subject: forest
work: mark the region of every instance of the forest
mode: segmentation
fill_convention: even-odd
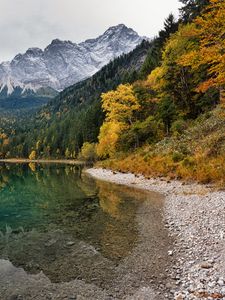
[[[92,161],[98,161],[99,165],[122,171],[141,173],[147,176],[167,176],[171,178],[195,179],[201,182],[224,182],[225,174],[225,110],[225,2],[221,0],[180,0],[182,4],[178,21],[171,13],[164,23],[164,27],[152,41],[144,41],[135,50],[112,61],[92,77],[66,89],[33,116],[26,116],[14,122],[1,119],[0,130],[0,158],[23,157],[32,159],[39,158],[76,158]]]

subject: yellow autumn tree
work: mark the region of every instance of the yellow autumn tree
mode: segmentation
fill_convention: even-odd
[[[175,114],[175,109],[183,114],[190,115],[195,115],[195,111],[197,110],[196,106],[199,99],[196,95],[196,88],[198,85],[200,80],[198,75],[199,70],[194,77],[195,72],[189,67],[180,65],[179,60],[181,56],[186,54],[198,47],[198,42],[193,35],[196,25],[194,24],[179,25],[179,29],[176,33],[172,34],[165,44],[162,53],[162,58],[161,65],[152,71],[147,80],[149,87],[156,92],[160,103],[168,104],[163,108],[164,112],[166,107],[170,104],[170,109],[173,105]]]
[[[36,158],[36,151],[34,150],[32,150],[29,156],[30,161],[31,160],[35,160]]]
[[[97,157],[96,156],[96,145],[93,143],[85,142],[82,147],[80,152],[78,158],[82,160],[91,162],[95,161]]]
[[[133,112],[139,109],[140,107],[134,93],[132,85],[128,84],[124,85],[119,85],[117,89],[115,91],[111,91],[102,94],[102,106],[103,110],[106,114],[106,121],[115,122],[120,122],[126,124],[132,124],[132,120]]]
[[[160,67],[155,68],[150,74],[147,79],[147,83],[150,88],[158,92],[160,92],[162,88],[165,84],[165,80],[164,77],[166,73],[166,70],[164,66],[160,66]]]
[[[66,159],[69,159],[71,156],[70,150],[67,148],[66,147],[65,154]]]
[[[115,91],[110,91],[106,93],[102,94],[102,108],[106,115],[106,118],[100,130],[99,138],[99,142],[97,146],[97,153],[99,157],[103,158],[113,156],[116,151],[116,145],[120,135],[124,129],[128,129],[132,125],[134,117],[134,112],[138,110],[140,106],[134,92],[132,85],[128,84],[124,85],[119,85]]]
[[[192,32],[199,41],[199,48],[193,50],[186,54],[182,56],[179,62],[185,66],[190,66],[195,70],[204,65],[208,67],[208,78],[203,82],[199,85],[198,90],[205,93],[209,88],[214,87],[218,88],[223,91],[225,84],[225,1],[221,0],[210,0],[211,4],[207,8],[203,14],[195,20],[196,29]]]
[[[118,122],[104,122],[100,129],[100,133],[98,139],[99,139],[99,143],[98,143],[96,148],[97,154],[100,158],[106,158],[114,155],[116,151],[116,145],[120,134],[123,128],[123,124]]]

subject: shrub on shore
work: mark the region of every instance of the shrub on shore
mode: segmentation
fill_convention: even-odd
[[[225,124],[222,112],[223,108],[219,107],[209,114],[202,115],[198,120],[193,121],[192,126],[182,134],[173,136],[165,139],[154,145],[147,145],[138,149],[134,152],[122,157],[115,157],[98,163],[103,167],[124,172],[131,172],[136,174],[140,173],[147,177],[156,177],[161,176],[173,179],[194,180],[203,183],[207,183],[212,182],[224,187],[225,181]]]

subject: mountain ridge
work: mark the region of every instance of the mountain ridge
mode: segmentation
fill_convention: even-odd
[[[10,146],[10,154],[15,156],[27,157],[30,150],[30,145],[37,142],[33,142],[41,140],[43,144],[43,148],[54,140],[54,145],[62,145],[62,148],[57,155],[62,155],[66,152],[67,144],[77,153],[85,140],[96,141],[99,129],[103,122],[104,114],[101,109],[101,104],[100,97],[102,92],[106,92],[114,88],[119,84],[131,83],[139,78],[142,65],[148,54],[151,43],[145,40],[132,51],[127,54],[122,55],[110,62],[95,74],[91,77],[86,79],[71,86],[62,91],[53,99],[40,109],[36,110],[29,114],[25,112],[21,115],[21,109],[19,117],[12,119],[9,115],[5,113],[5,119],[0,118],[0,127],[4,128],[4,133],[12,138],[18,146],[23,141],[24,147],[22,147],[19,155],[17,152],[18,148],[15,144],[12,149],[10,144],[6,145],[3,154],[8,152]],[[57,132],[57,137],[54,133]],[[52,155],[55,155],[52,150]],[[44,136],[44,143],[42,133]]]
[[[2,62],[0,65],[0,99],[11,97],[18,86],[20,89],[20,97],[26,97],[26,93],[34,95],[41,88],[51,88],[57,91],[60,91],[67,87],[93,75],[111,60],[125,53],[132,51],[145,38],[140,36],[133,29],[126,27],[123,23],[109,28],[102,34],[96,38],[90,39],[77,44],[70,41],[65,41],[58,39],[53,39],[50,44],[43,49],[36,47],[28,48],[25,53],[19,53],[10,62]],[[19,93],[17,88],[17,98]]]

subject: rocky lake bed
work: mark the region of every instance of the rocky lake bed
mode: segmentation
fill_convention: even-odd
[[[100,179],[108,180],[112,182],[132,186],[141,189],[159,192],[165,195],[164,216],[164,226],[169,230],[169,234],[173,239],[173,245],[168,252],[168,257],[173,257],[173,265],[165,272],[167,273],[165,282],[164,299],[188,300],[191,299],[225,299],[225,217],[224,213],[225,209],[225,194],[224,190],[217,190],[212,186],[193,183],[185,183],[178,181],[169,181],[165,179],[146,179],[142,176],[136,176],[132,174],[123,174],[102,169],[89,169],[88,173]],[[146,293],[146,298],[139,299],[150,299]],[[159,299],[156,294],[154,299]],[[160,290],[156,286],[155,291]],[[149,297],[153,297],[150,291]]]
[[[9,235],[7,247],[2,245],[0,249],[3,254],[0,260],[0,299],[9,300],[47,300],[70,300],[96,300],[164,300],[225,299],[225,215],[225,192],[212,186],[178,181],[172,181],[163,178],[147,179],[140,175],[128,174],[97,168],[83,170],[83,174],[77,182],[82,189],[86,191],[93,186],[92,178],[95,178],[100,199],[102,207],[106,211],[111,211],[113,217],[101,234],[102,250],[88,240],[82,240],[54,227],[42,232],[32,231]],[[133,216],[134,228],[129,232],[137,234],[137,238],[127,239],[128,231],[121,231],[118,225],[114,227],[120,218],[126,222],[126,214],[132,213],[137,209]],[[128,211],[129,206],[124,206],[118,211],[118,206],[111,206],[119,203],[120,196],[125,199],[135,199],[141,204]],[[115,261],[110,258],[114,255],[118,256]],[[127,241],[128,245],[120,247]],[[77,273],[74,278],[74,269]]]

